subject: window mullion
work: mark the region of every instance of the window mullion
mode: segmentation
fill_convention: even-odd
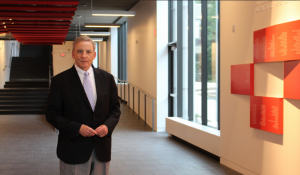
[[[183,6],[183,2],[181,1],[177,1],[177,116],[179,117],[183,117],[183,9],[182,11]]]
[[[194,63],[194,19],[194,11],[193,7],[194,1],[188,1],[188,117],[189,121],[193,121],[194,117],[194,80],[195,82],[194,73]]]
[[[201,53],[202,53],[201,66],[201,89],[202,107],[202,111],[201,109],[202,115],[201,114],[202,120],[202,125],[207,125],[207,78],[208,80],[207,75],[208,75],[207,70],[207,1],[203,0],[201,2],[201,9],[202,7],[201,13],[202,11],[201,26],[202,30],[201,39],[201,44],[202,48]]]

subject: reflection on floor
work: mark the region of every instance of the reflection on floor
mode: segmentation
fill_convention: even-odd
[[[172,175],[176,174],[185,175],[239,175],[239,173],[221,165],[215,160],[185,144],[169,137],[167,133],[159,133],[151,132],[151,128],[144,125],[144,122],[135,115],[132,115],[132,111],[125,105],[121,105],[122,115],[119,123],[113,134],[113,150],[110,171],[110,175]],[[57,135],[46,121],[44,115],[0,115],[0,175],[59,175],[59,162],[56,156],[56,151]]]

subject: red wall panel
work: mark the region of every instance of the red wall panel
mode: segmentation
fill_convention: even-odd
[[[296,60],[300,60],[300,20],[296,20],[298,21],[294,21],[276,25],[265,28],[260,30],[254,31],[253,49],[254,53],[253,59],[254,63],[270,62],[279,61]]]
[[[288,61],[284,62],[284,98],[296,99],[300,99],[300,61],[298,60],[294,60],[296,61]]]
[[[241,65],[232,65],[231,68],[231,93],[234,94],[250,95],[254,95],[254,65],[252,64],[243,64]]]
[[[254,34],[253,42],[254,42],[253,48],[254,54],[254,61],[252,62],[256,63],[265,62],[265,47],[266,33],[266,29],[260,29],[262,30],[255,31]]]
[[[278,134],[283,134],[283,98],[260,97],[256,96],[251,96],[250,99],[250,127]]]
[[[266,54],[265,57],[264,62],[270,62],[279,61],[275,59],[277,58],[276,55],[276,32],[277,26],[272,26],[267,28],[266,29],[266,41],[265,50]]]

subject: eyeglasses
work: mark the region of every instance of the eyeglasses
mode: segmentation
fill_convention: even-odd
[[[83,54],[84,52],[84,50],[79,49],[75,51],[77,52],[75,53],[79,54]],[[92,54],[94,52],[90,50],[86,50],[86,52],[85,50],[86,54]]]

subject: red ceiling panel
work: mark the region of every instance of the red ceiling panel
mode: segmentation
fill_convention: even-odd
[[[72,20],[78,5],[79,1],[77,0],[34,0],[30,1],[26,0],[0,0],[0,33],[11,33],[13,37],[24,44],[62,44],[65,40]]]
[[[38,39],[40,40],[36,39],[26,39],[28,40],[22,39],[24,40],[17,40],[20,42],[63,42],[66,40],[64,39]]]
[[[34,16],[45,17],[43,16],[50,17],[57,17],[55,16],[62,17],[68,17],[73,16],[76,14],[73,12],[26,12],[12,11],[14,12],[8,11],[0,11],[0,16],[7,16],[11,17],[16,16]]]
[[[10,16],[12,17],[6,16],[1,16],[0,14],[0,19],[12,19],[16,20],[14,19],[19,20],[19,19],[26,20],[73,20],[73,17],[45,17],[35,16],[36,17],[29,16],[31,17],[25,16]]]
[[[52,29],[46,28],[7,28],[8,31],[34,31],[39,30],[37,31],[42,30],[48,30],[52,31],[59,30],[63,31],[64,30],[69,31],[68,27],[67,29],[62,29],[50,28]]]
[[[15,37],[64,37],[67,35],[65,34],[51,34],[47,33],[47,35],[43,34],[38,34],[26,33],[24,34],[11,34]]]
[[[44,42],[24,42],[21,44],[26,45],[62,45],[63,42],[58,42],[60,43],[54,42],[46,42],[48,43]]]
[[[28,0],[0,0],[0,4],[20,4],[33,5],[31,4],[40,5],[78,5],[79,3],[79,1],[77,0],[61,0],[63,1],[59,0],[30,0],[32,1]]]
[[[26,10],[39,11],[76,11],[77,9],[76,7],[70,6],[62,6],[64,7],[56,6],[25,6],[9,5],[0,5],[0,10],[4,10],[9,11],[14,10],[12,11],[20,10],[24,10],[22,11]]]
[[[29,34],[33,34],[31,33],[38,34],[66,34],[69,32],[67,31],[12,31],[11,34],[25,34],[23,35]]]
[[[2,20],[1,22],[0,20],[0,24],[2,21],[2,25],[3,23],[6,24],[71,24],[71,21],[32,21],[16,20]]]
[[[25,42],[26,41],[34,42],[37,41],[43,41],[47,42],[54,41],[63,41],[66,39],[64,38],[19,38],[18,40]]]
[[[9,24],[5,24],[3,25],[7,28],[26,28],[30,27],[39,28],[68,28],[71,26],[69,25],[37,25],[39,24],[35,25],[23,25]],[[0,27],[1,29],[1,25]]]

